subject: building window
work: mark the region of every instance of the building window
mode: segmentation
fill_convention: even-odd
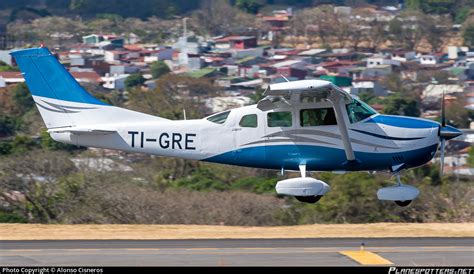
[[[318,109],[304,109],[300,110],[300,125],[303,127],[319,126],[330,125],[336,125],[337,123],[335,114],[333,108],[320,108]]]
[[[268,126],[271,127],[291,127],[292,125],[292,117],[291,112],[287,111],[283,111],[285,112],[272,112],[267,114],[267,118]]]
[[[256,128],[258,126],[257,115],[255,114],[250,114],[242,117],[239,123],[239,126],[244,127]]]

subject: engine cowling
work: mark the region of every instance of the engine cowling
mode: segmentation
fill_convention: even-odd
[[[326,194],[330,189],[329,185],[322,181],[309,177],[297,177],[299,178],[294,178],[278,181],[276,188],[277,193],[281,195],[298,196],[321,196]]]

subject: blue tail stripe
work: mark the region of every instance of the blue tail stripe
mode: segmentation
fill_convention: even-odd
[[[107,104],[95,98],[82,88],[79,84],[57,59],[51,53],[47,48],[34,48],[32,49],[20,50],[10,53],[15,59],[23,74],[27,84],[32,94],[36,96],[40,96],[55,99],[74,102],[101,105],[107,105]]]

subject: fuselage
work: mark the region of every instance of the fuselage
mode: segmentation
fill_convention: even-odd
[[[238,108],[202,119],[173,121],[169,120],[104,124],[101,128],[115,130],[116,134],[96,135],[76,135],[68,133],[52,133],[52,137],[59,141],[85,146],[117,149],[125,151],[205,161],[240,166],[274,169],[297,170],[299,165],[304,164],[309,171],[330,171],[387,170],[395,166],[404,164],[404,168],[419,166],[431,160],[435,154],[439,141],[438,133],[439,124],[433,121],[411,117],[383,115],[375,113],[359,121],[352,121],[348,116],[349,134],[357,162],[348,164],[344,151],[338,126],[331,122],[326,125],[317,125],[305,124],[305,110],[310,109],[322,109],[332,107],[327,103],[313,104],[304,104],[267,111],[260,110],[255,105]],[[282,114],[286,115],[280,124],[271,121],[272,117]]]

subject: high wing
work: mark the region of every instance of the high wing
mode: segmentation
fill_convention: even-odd
[[[291,106],[296,97],[291,95],[300,93],[310,94],[320,100],[325,100],[332,103],[336,116],[337,123],[339,128],[345,151],[346,157],[349,163],[356,161],[350,140],[346,116],[346,109],[345,105],[353,100],[350,94],[341,89],[330,82],[322,80],[302,80],[302,81],[278,83],[270,85],[264,93],[265,97],[257,103],[257,108],[263,111],[266,111],[286,106]]]

